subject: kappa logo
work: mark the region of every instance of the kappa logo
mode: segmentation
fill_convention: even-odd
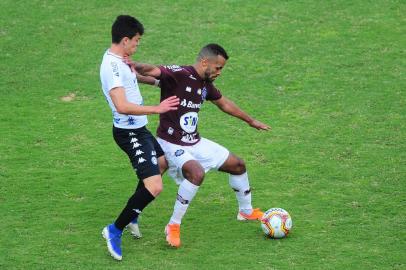
[[[133,149],[136,148],[137,148],[142,145],[137,142],[133,144]]]
[[[138,160],[138,164],[140,164],[146,161],[143,157],[140,157]]]
[[[129,132],[129,136],[135,136],[135,133],[133,132]],[[131,142],[132,142],[132,141],[131,140]]]
[[[177,157],[182,155],[183,153],[184,155],[184,150],[183,149],[179,149],[175,151],[175,156]]]
[[[142,211],[136,208],[131,210],[133,210],[133,211],[139,214],[141,214]]]
[[[172,135],[174,131],[175,130],[171,127],[169,127],[167,133],[170,135]]]
[[[154,156],[156,155],[156,151],[151,151],[151,155]]]
[[[131,125],[135,125],[135,119],[133,117],[129,117],[128,120],[128,124]]]
[[[144,153],[143,151],[139,150],[137,150],[135,154],[135,156],[138,156]]]
[[[136,138],[131,138],[130,144],[131,143],[135,143],[139,140]],[[131,136],[131,135],[130,134],[130,136]]]
[[[191,92],[192,88],[191,90],[191,87],[187,86],[185,90],[187,92]]]

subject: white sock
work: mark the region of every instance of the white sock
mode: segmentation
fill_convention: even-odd
[[[186,212],[187,208],[197,192],[199,186],[195,185],[187,180],[188,179],[184,179],[180,185],[178,191],[177,198],[174,206],[174,210],[171,218],[170,219],[169,224],[181,224],[181,221]]]
[[[239,175],[234,175],[230,174],[229,177],[229,183],[231,187],[235,192],[236,196],[239,206],[239,210],[245,213],[246,214],[251,214],[253,208],[251,202],[251,194],[248,177],[247,172],[243,173],[245,174]]]

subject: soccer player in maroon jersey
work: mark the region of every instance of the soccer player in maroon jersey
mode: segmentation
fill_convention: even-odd
[[[237,220],[257,220],[261,218],[263,213],[258,209],[254,209],[251,204],[251,191],[244,161],[219,144],[199,136],[197,128],[198,124],[198,113],[204,101],[211,101],[221,110],[248,123],[251,127],[261,130],[270,130],[269,126],[254,119],[227,98],[214,86],[213,81],[220,75],[228,57],[226,52],[219,44],[209,44],[202,48],[194,65],[190,66],[156,66],[148,64],[132,63],[137,72],[145,76],[151,76],[160,80],[161,101],[171,96],[176,96],[181,100],[177,111],[170,111],[160,114],[160,121],[157,133],[157,139],[165,153],[169,166],[168,173],[177,183],[179,187],[172,217],[165,229],[166,239],[170,246],[180,247],[180,227],[181,221],[189,205],[203,181],[206,172],[213,169],[229,173],[229,184],[235,192],[239,206]]]

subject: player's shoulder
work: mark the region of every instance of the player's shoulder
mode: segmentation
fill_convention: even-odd
[[[163,65],[162,67],[167,70],[173,72],[178,72],[182,70],[182,67],[178,65],[170,64],[172,65]]]
[[[172,73],[189,74],[190,72],[190,70],[188,66],[172,65],[165,65],[161,67],[165,68],[164,69]]]
[[[115,55],[108,52],[107,51],[104,55],[102,62],[101,67],[107,71],[109,71],[115,73],[121,70],[122,70],[124,63],[122,59],[123,58],[118,57]]]
[[[123,60],[124,59],[108,51],[106,51],[103,57],[103,63],[108,64],[114,63],[116,65],[120,65],[124,64]]]

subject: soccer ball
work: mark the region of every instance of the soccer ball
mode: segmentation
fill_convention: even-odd
[[[271,238],[282,238],[287,236],[292,227],[292,220],[288,212],[281,208],[271,208],[265,212],[261,220],[261,225],[263,232],[264,230],[265,235]]]

